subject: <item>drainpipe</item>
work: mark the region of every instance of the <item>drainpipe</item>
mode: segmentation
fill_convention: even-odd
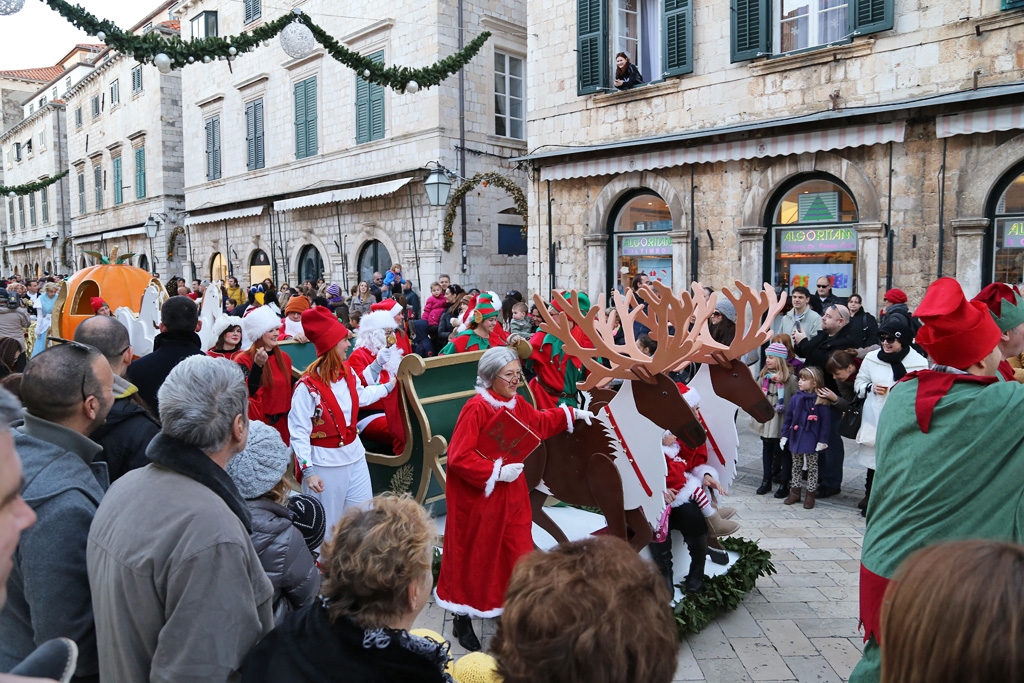
[[[889,149],[888,199],[887,216],[886,226],[887,236],[886,256],[887,262],[886,290],[888,291],[894,287],[893,259],[894,257],[894,236],[891,223],[892,207],[892,188],[893,166],[893,143],[889,142]]]
[[[555,265],[554,261],[555,249],[553,241],[552,214],[552,202],[550,188],[550,180],[547,180],[547,202],[548,224],[548,250],[549,272],[549,283],[548,292],[554,291],[555,286]]]
[[[224,221],[225,243],[224,257],[227,262],[228,266],[229,276],[233,276],[233,267],[230,256],[230,246],[228,234],[228,222],[227,220]]]
[[[422,292],[423,284],[420,273],[420,262],[418,252],[418,248],[415,221],[414,202],[411,182],[407,184],[410,203],[410,211],[413,245],[417,280]]]
[[[460,174],[464,177],[468,176],[466,166],[465,113],[465,71],[463,67],[459,72],[459,114],[460,146],[459,153],[460,157],[459,168]],[[464,195],[461,201],[461,238],[462,242],[461,263],[461,271],[464,275],[468,269],[468,265],[466,200]],[[464,31],[463,0],[458,0],[457,7],[458,37],[458,49],[460,53],[464,46]]]
[[[694,165],[691,164],[690,169],[691,198],[690,213],[690,222],[691,242],[690,246],[691,260],[691,282],[695,282],[699,281],[698,274],[698,240],[695,222],[695,195],[694,172]],[[688,290],[684,283],[683,291]]]
[[[275,242],[273,224],[273,217],[272,204],[267,204],[267,210],[270,232],[270,256],[274,282],[279,282],[278,277],[276,253],[275,252]],[[249,286],[252,286],[253,282],[249,282]]]
[[[938,259],[937,278],[943,277],[943,269],[944,231],[944,205],[945,185],[947,146],[948,138],[944,138],[943,142],[942,165],[940,171],[941,177],[939,191],[939,225],[938,248]]]
[[[343,280],[342,295],[348,291],[347,268],[346,256],[344,249],[344,240],[340,215],[340,203],[336,202],[335,204],[336,210],[336,215],[338,231],[338,247],[342,262],[343,276]]]

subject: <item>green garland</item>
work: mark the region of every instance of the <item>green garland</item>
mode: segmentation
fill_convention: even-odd
[[[178,225],[171,232],[168,239],[168,249],[167,260],[172,261],[176,258],[176,245],[177,239],[185,234],[185,227]]]
[[[528,205],[526,197],[521,188],[507,176],[479,173],[458,187],[449,200],[443,228],[444,242],[444,251],[450,251],[454,243],[453,228],[457,213],[463,199],[471,190],[481,183],[485,186],[492,184],[508,192],[514,199],[516,212],[523,218],[522,235],[526,237],[528,230]]]
[[[192,62],[233,57],[250,51],[279,34],[291,21],[300,21],[309,28],[317,40],[333,58],[362,75],[366,81],[404,92],[412,80],[423,89],[439,85],[444,80],[461,69],[477,54],[491,34],[484,31],[460,51],[431,66],[417,69],[399,66],[387,67],[341,45],[307,15],[290,12],[249,32],[226,37],[212,37],[185,41],[177,36],[167,38],[154,31],[140,36],[121,29],[111,21],[97,18],[80,5],[73,5],[63,0],[42,0],[51,8],[75,26],[94,36],[102,32],[104,44],[143,63],[152,63],[157,55],[163,53],[170,58],[172,67],[181,68]]]
[[[31,194],[41,190],[53,184],[68,175],[68,169],[58,174],[40,181],[25,184],[17,186],[4,186],[0,185],[0,196],[6,197],[12,192],[16,195],[21,196]]]
[[[758,578],[776,573],[769,551],[761,549],[754,541],[741,538],[720,538],[723,547],[739,553],[739,559],[725,574],[705,578],[702,590],[694,594],[688,594],[678,602],[674,609],[678,633],[681,638],[690,633],[698,633],[714,618],[721,613],[736,609],[740,602],[754,587]]]

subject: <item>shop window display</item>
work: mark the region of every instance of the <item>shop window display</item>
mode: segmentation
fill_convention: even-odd
[[[613,226],[614,263],[616,270],[616,285],[620,292],[627,290],[633,278],[642,272],[653,280],[658,280],[673,287],[672,260],[672,239],[669,233],[672,229],[672,217],[668,206],[660,196],[652,193],[641,193],[629,199],[617,213]]]
[[[1024,173],[1020,173],[1012,180],[997,202],[994,219],[995,241],[994,276],[992,281],[1016,284],[1024,283]]]

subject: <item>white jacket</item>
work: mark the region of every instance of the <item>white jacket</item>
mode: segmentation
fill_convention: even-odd
[[[870,444],[861,442],[859,457],[862,464],[873,469],[875,465],[875,453],[873,433],[878,428],[878,420],[888,395],[879,395],[873,392],[873,386],[892,387],[895,383],[892,366],[878,357],[880,350],[876,350],[869,353],[864,359],[856,377],[854,387],[859,397],[867,397],[862,415],[862,434],[867,426],[871,431]],[[912,347],[902,363],[907,373],[927,369],[928,361],[915,350]]]

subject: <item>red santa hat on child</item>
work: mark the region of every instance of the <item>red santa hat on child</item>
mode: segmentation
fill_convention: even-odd
[[[917,335],[917,341],[937,363],[963,370],[985,358],[999,343],[1001,333],[984,303],[967,300],[958,281],[948,276],[937,280],[930,285],[923,300],[913,314],[925,323]]]
[[[100,297],[91,297],[90,304],[94,313],[98,312],[101,307],[105,306],[110,306]]]
[[[349,336],[349,331],[339,322],[337,318],[328,308],[318,306],[303,311],[301,321],[305,336],[313,342],[318,356],[321,356]]]

